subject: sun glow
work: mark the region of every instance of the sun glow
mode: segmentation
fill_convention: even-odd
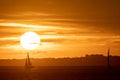
[[[23,48],[28,50],[32,50],[36,49],[39,45],[40,43],[40,39],[39,35],[34,32],[28,32],[24,33],[21,37],[20,42]]]

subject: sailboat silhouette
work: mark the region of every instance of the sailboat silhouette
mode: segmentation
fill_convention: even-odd
[[[107,64],[109,65],[107,66],[109,71],[110,67],[110,48],[108,48],[108,60],[107,61],[108,63]]]
[[[27,53],[25,65],[25,69],[29,69],[33,68],[33,67],[30,60],[29,53]]]

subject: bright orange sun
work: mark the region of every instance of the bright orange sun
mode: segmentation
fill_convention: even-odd
[[[23,48],[29,50],[33,50],[37,48],[39,46],[40,42],[40,37],[37,33],[33,32],[27,32],[23,34],[20,39],[20,42]]]

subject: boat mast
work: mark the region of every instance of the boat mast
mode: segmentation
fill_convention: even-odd
[[[109,71],[110,67],[110,48],[108,48],[108,61],[107,59],[108,63],[107,61],[108,66],[107,64],[108,68]]]

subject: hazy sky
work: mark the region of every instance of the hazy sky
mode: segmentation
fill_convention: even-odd
[[[120,48],[119,50],[120,44],[120,1],[118,0],[0,0],[0,58],[25,58],[26,53],[27,51],[22,48],[19,40],[21,36],[24,32],[33,31],[37,33],[38,33],[41,38],[41,43],[43,44],[39,46],[36,50],[32,51],[30,51],[31,55],[31,57],[36,58],[36,57],[40,58],[49,57],[78,57],[83,56],[87,54],[102,54],[106,55],[108,46],[111,48],[111,54],[114,55],[120,55]]]

